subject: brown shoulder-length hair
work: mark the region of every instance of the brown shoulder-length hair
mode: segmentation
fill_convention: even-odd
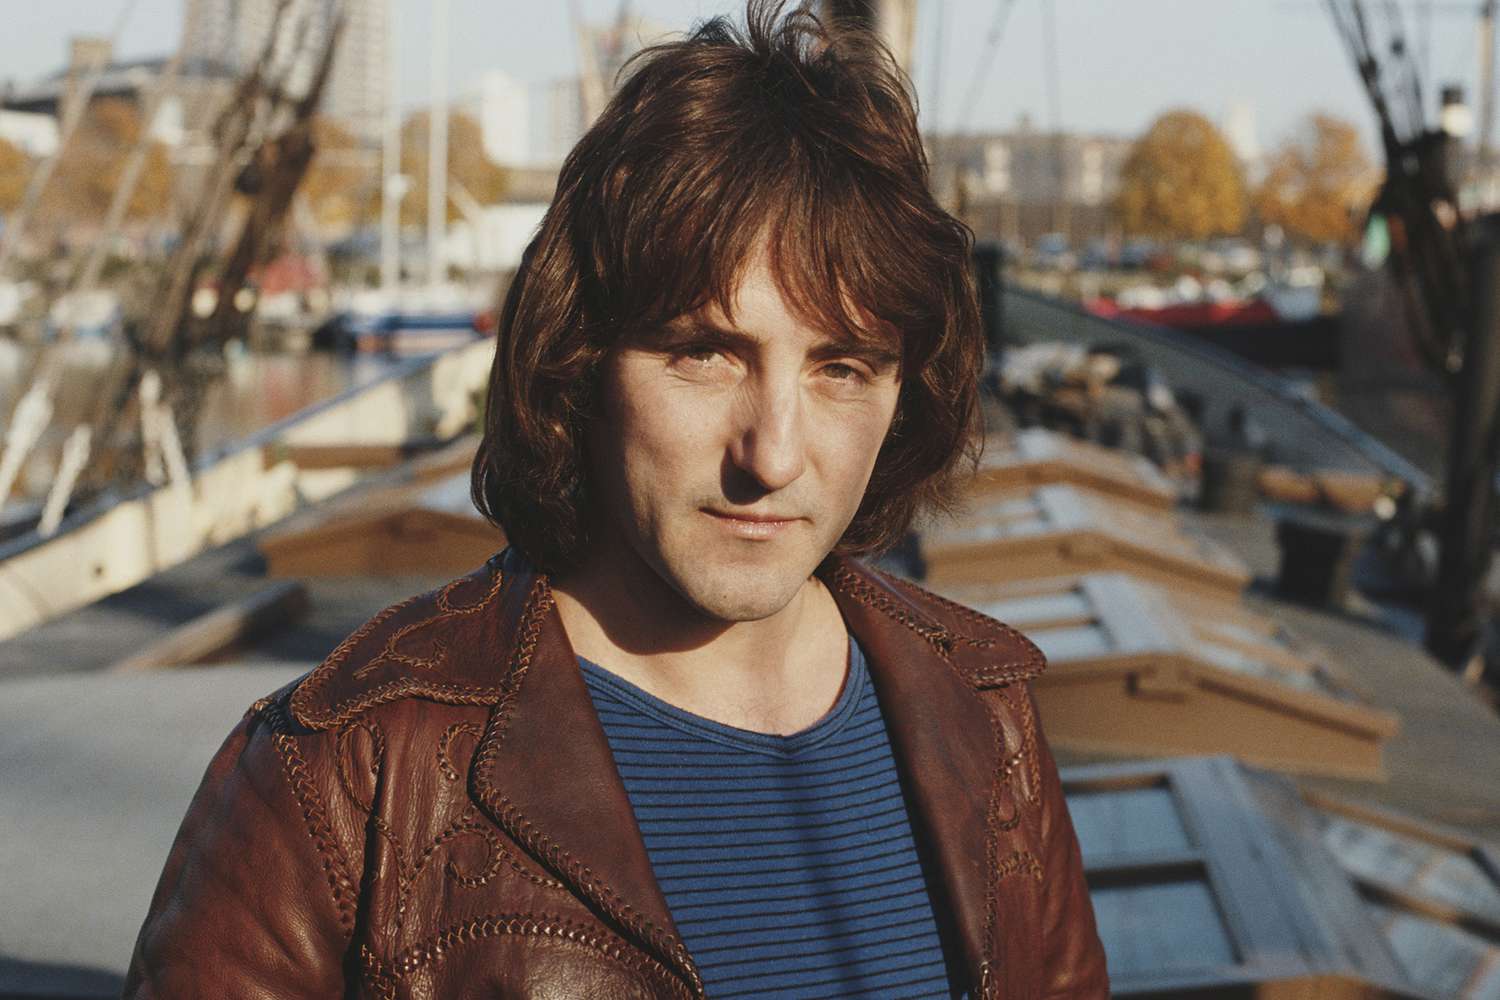
[[[837,546],[851,555],[882,551],[898,541],[922,505],[946,505],[954,468],[973,442],[982,341],[970,263],[972,233],[938,206],[928,190],[928,170],[907,81],[883,47],[866,32],[823,23],[803,5],[787,13],[779,0],[750,0],[744,30],[716,17],[683,38],[640,53],[607,108],[565,159],[552,204],[523,258],[502,309],[482,440],[473,467],[473,501],[537,567],[556,574],[575,567],[587,550],[595,517],[585,443],[602,362],[622,335],[643,331],[716,303],[729,317],[740,271],[762,246],[788,306],[828,332],[865,339],[885,330],[900,339],[901,385],[897,410],[860,507]]]

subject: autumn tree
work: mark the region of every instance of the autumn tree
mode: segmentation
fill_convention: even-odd
[[[318,226],[343,230],[377,223],[380,216],[380,152],[363,144],[351,133],[333,121],[320,117],[313,124],[315,155],[300,189]]]
[[[484,152],[480,125],[470,115],[454,113],[448,119],[448,176],[480,204],[493,204],[502,198],[508,185],[507,171],[487,158]],[[428,115],[424,112],[412,116],[403,124],[401,140],[401,171],[411,182],[401,206],[401,220],[404,225],[420,225],[427,219],[427,172],[429,125]],[[456,220],[461,214],[450,196],[447,212],[448,220]]]
[[[29,180],[33,165],[29,157],[22,151],[6,140],[0,139],[0,213],[8,213],[19,205]]]
[[[107,98],[92,102],[68,145],[47,188],[42,207],[47,215],[67,221],[97,220],[104,217],[123,174],[126,162],[145,128],[135,104],[125,99]],[[146,219],[161,216],[169,202],[173,175],[165,149],[159,141],[150,143],[146,162],[127,205],[127,219]]]
[[[1379,174],[1366,154],[1355,124],[1327,114],[1314,112],[1269,157],[1267,174],[1254,194],[1254,207],[1262,225],[1277,225],[1290,234],[1312,242],[1353,244],[1360,236],[1357,221],[1378,186]]]
[[[1161,115],[1133,145],[1123,165],[1114,207],[1121,224],[1128,233],[1166,238],[1195,239],[1238,233],[1246,220],[1246,187],[1241,166],[1226,139],[1206,117],[1189,110],[1174,110]]]

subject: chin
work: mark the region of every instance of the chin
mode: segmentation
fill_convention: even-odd
[[[679,574],[669,571],[663,574],[669,584],[691,605],[707,617],[724,622],[758,621],[770,618],[788,606],[805,584],[812,571],[787,567],[749,567],[727,563],[716,567],[706,567],[701,562]]]

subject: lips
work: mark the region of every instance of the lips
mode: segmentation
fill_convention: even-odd
[[[761,512],[727,512],[710,508],[703,508],[703,512],[707,514],[730,535],[745,540],[766,540],[776,537],[791,528],[800,518]]]
[[[800,518],[787,515],[750,512],[728,512],[705,507],[705,512],[722,519],[769,524],[791,522]]]

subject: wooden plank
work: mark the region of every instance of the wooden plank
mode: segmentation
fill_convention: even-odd
[[[291,462],[300,469],[355,468],[363,469],[386,468],[402,463],[414,457],[436,451],[449,442],[437,438],[423,437],[406,442],[364,444],[354,443],[304,444],[291,445],[283,444],[267,446],[274,456]]]
[[[1154,510],[1172,509],[1177,499],[1175,486],[1147,459],[1041,428],[1029,428],[1018,432],[1008,441],[987,444],[979,469],[968,490],[978,496],[1007,492],[1026,492],[1042,484],[1068,483]]]
[[[233,603],[222,606],[173,629],[159,641],[133,655],[118,661],[108,668],[111,672],[134,672],[190,665],[208,660],[252,636],[273,628],[284,627],[300,619],[309,610],[306,588],[297,581],[279,581]]]
[[[1325,470],[1305,473],[1289,467],[1272,465],[1262,468],[1257,477],[1257,490],[1266,498],[1282,502],[1326,507],[1350,513],[1364,513],[1373,510],[1381,497],[1389,495],[1386,481],[1382,476]]]
[[[467,469],[439,478],[413,478],[405,466],[356,487],[331,501],[299,513],[261,535],[256,543],[272,576],[311,577],[413,573],[457,576],[469,571],[505,545],[504,533],[481,517],[470,497]]]
[[[1399,982],[1403,977],[1402,969],[1386,943],[1385,938],[1353,881],[1347,876],[1324,842],[1318,814],[1306,806],[1301,792],[1290,778],[1242,767],[1237,770],[1253,800],[1283,849],[1290,881],[1300,893],[1320,933],[1329,943],[1329,953],[1347,955],[1364,975],[1381,982]]]
[[[1365,780],[1385,780],[1382,751],[1387,735],[1377,727],[1386,717],[1378,713],[1365,714],[1326,698],[1282,690],[1277,683],[1244,678],[1204,668],[1180,654],[1156,653],[1076,664],[1056,662],[1036,684],[1035,692],[1042,723],[1053,746],[1076,753],[1119,756],[1233,753],[1262,766],[1284,771]]]
[[[1143,788],[1168,790],[1192,847],[1164,842],[1116,853],[1085,852],[1085,865],[1102,936],[1110,953],[1113,992],[1118,996],[1223,996],[1311,1000],[1416,996],[1349,882],[1315,836],[1306,840],[1304,827],[1313,820],[1286,782],[1285,802],[1302,824],[1290,832],[1304,834],[1281,842],[1274,834],[1288,830],[1268,817],[1248,783],[1251,775],[1228,758],[1218,757],[1067,768],[1060,774],[1072,811],[1082,795],[1137,794]],[[1308,876],[1320,875],[1323,893],[1305,891]],[[1095,807],[1096,821],[1108,811]]]
[[[1240,777],[1238,765],[1228,756],[1181,761],[1174,769],[1173,789],[1177,795],[1184,821],[1204,851],[1207,870],[1226,921],[1232,929],[1247,966],[1265,957],[1294,958],[1302,973],[1320,972],[1318,959],[1326,957],[1328,944],[1302,905],[1288,863]]]
[[[1498,845],[1485,843],[1466,833],[1386,807],[1352,800],[1315,789],[1305,789],[1302,794],[1308,804],[1322,811],[1395,832],[1419,838],[1450,850],[1467,852],[1484,846],[1494,852]],[[1500,884],[1500,875],[1495,875],[1496,881]]]
[[[269,575],[277,577],[349,577],[406,574],[457,576],[470,571],[506,545],[503,533],[477,515],[463,516],[432,509],[415,508],[404,511],[375,513],[368,517],[335,522],[295,535],[279,535],[273,544],[261,545]]]
[[[921,540],[929,581],[940,586],[1092,571],[1118,570],[1159,582],[1172,589],[1188,588],[1229,599],[1236,597],[1250,580],[1247,567],[1224,547],[1182,531],[1173,514],[1117,503],[1066,484],[1036,487],[1031,493],[980,506],[955,524],[935,523],[924,528]]]
[[[1037,684],[1037,697],[1056,743],[1077,749],[1134,748],[1136,752],[1240,752],[1270,766],[1381,780],[1381,748],[1399,729],[1397,717],[1372,706],[1275,634],[1274,624],[1241,609],[1221,623],[1215,619],[1230,606],[1217,601],[1181,603],[1165,590],[1121,573],[1097,573],[1027,584],[1024,599],[992,600],[1014,592],[1010,587],[957,587],[947,593],[1023,630],[1052,662],[1052,668]],[[1140,698],[1175,700],[1176,717],[1170,720],[1137,703]],[[1101,701],[1090,706],[1078,689],[1087,684]],[[1268,740],[1272,730],[1287,738]],[[1284,752],[1268,754],[1273,745]]]

